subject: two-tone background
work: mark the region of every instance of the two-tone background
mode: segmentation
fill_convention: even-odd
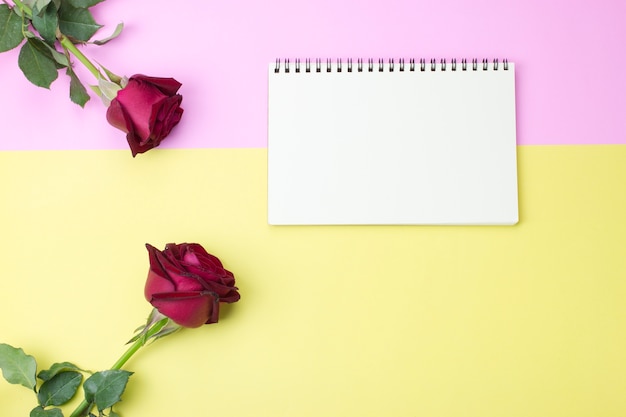
[[[151,308],[141,295],[149,261],[143,243],[200,242],[234,272],[243,297],[239,303],[224,309],[220,323],[165,338],[133,358],[126,368],[135,372],[118,412],[124,416],[185,415],[256,416],[379,416],[484,417],[623,416],[626,412],[626,87],[626,3],[614,0],[590,2],[497,0],[285,1],[219,1],[108,0],[93,8],[104,38],[122,20],[127,27],[121,37],[103,47],[86,47],[87,55],[117,73],[176,77],[182,84],[184,118],[161,147],[132,159],[123,134],[106,123],[104,106],[94,97],[84,110],[68,101],[68,81],[62,73],[49,92],[29,84],[17,67],[17,50],[0,55],[0,273],[0,341],[17,346],[38,357],[43,367],[65,360],[93,370],[110,367]],[[512,227],[269,227],[266,222],[267,64],[278,58],[507,58],[516,63],[520,223]],[[34,405],[34,395],[0,380],[0,415],[26,415]],[[84,82],[92,82],[88,73],[77,68]]]

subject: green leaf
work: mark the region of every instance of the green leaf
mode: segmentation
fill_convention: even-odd
[[[18,65],[28,80],[38,86],[45,88],[49,88],[51,83],[58,77],[57,69],[54,58],[43,41],[35,38],[29,38],[20,51],[18,59]]]
[[[48,3],[41,13],[34,13],[33,15],[32,24],[46,42],[52,45],[56,39],[56,33],[58,26],[58,20],[57,9],[54,3]]]
[[[114,31],[110,36],[103,39],[94,41],[93,43],[97,45],[103,45],[114,39],[120,35],[124,27],[123,21],[116,26],[116,27]]]
[[[59,30],[74,41],[81,42],[87,42],[101,26],[96,23],[90,11],[85,8],[76,8],[64,3],[63,2],[59,12]]]
[[[55,363],[47,370],[43,370],[38,373],[37,377],[43,381],[47,381],[51,379],[58,374],[63,372],[74,371],[78,371],[85,372],[75,365],[69,362],[63,362],[61,363]]]
[[[69,68],[68,66],[66,74],[70,77],[70,97],[71,101],[83,107],[91,99],[86,89],[70,66]]]
[[[34,13],[37,14],[41,14],[48,5],[52,0],[36,0],[35,3],[32,8]]]
[[[79,8],[88,8],[105,0],[64,0],[73,6]]]
[[[18,46],[24,38],[22,30],[22,18],[5,4],[0,4],[0,52],[4,52],[12,49]]]
[[[55,62],[55,64],[57,68],[58,69],[70,66],[70,62],[67,56],[64,54],[58,51],[52,46],[44,42],[43,45],[47,48]]]
[[[108,417],[120,417],[119,414],[118,414],[112,410],[111,409],[108,415]]]
[[[74,371],[70,371],[66,372],[62,372],[42,384],[37,395],[39,403],[42,407],[53,406],[58,406],[64,404],[70,400],[75,394],[82,381],[82,374]]]
[[[121,370],[108,370],[95,373],[84,382],[85,399],[89,402],[95,404],[99,411],[109,408],[121,400],[121,396],[125,389],[129,378],[132,372]]]
[[[0,366],[4,377],[9,383],[16,384],[20,384],[30,389],[35,389],[36,381],[36,362],[34,357],[26,354],[21,348],[15,348],[7,344],[0,344]]]
[[[30,413],[30,417],[63,417],[63,415],[62,410],[58,409],[59,408],[45,409],[39,405],[38,407],[34,408]]]

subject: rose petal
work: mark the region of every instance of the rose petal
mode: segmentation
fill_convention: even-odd
[[[129,132],[127,135],[127,141],[131,150],[133,158],[138,154],[146,152],[154,147],[149,140],[143,140],[137,135],[133,132]]]
[[[165,98],[157,103],[153,104],[150,122],[150,137],[153,142],[154,146],[157,146],[166,137],[170,134],[172,129],[179,123],[182,116],[183,109],[179,107],[182,97],[177,95],[172,97]]]
[[[141,138],[142,142],[151,138],[151,123],[154,117],[153,110],[154,106],[167,98],[159,89],[147,83],[131,79],[126,87],[118,92],[116,99],[122,107],[132,122],[132,131]]]
[[[198,277],[182,268],[178,265],[178,261],[168,254],[168,248],[162,252],[157,250],[153,247],[147,245],[149,252],[151,268],[155,272],[170,281],[176,291],[198,291],[206,289]]]
[[[219,315],[219,305],[216,295],[209,292],[179,293],[156,294],[150,301],[155,308],[178,324],[185,327],[198,327],[204,324],[217,322]]]
[[[134,79],[149,83],[153,85],[157,88],[164,94],[168,96],[172,96],[177,93],[180,88],[182,84],[173,78],[169,78],[153,77],[147,76],[140,74],[136,74],[131,77],[129,81]]]
[[[230,288],[228,294],[224,295],[220,295],[220,302],[229,303],[237,302],[240,298],[240,295],[237,289],[238,288]]]
[[[132,127],[131,122],[127,115],[125,113],[119,101],[115,97],[111,102],[107,110],[106,115],[107,120],[110,124],[118,129],[128,133]]]
[[[150,269],[156,273],[164,277],[167,277],[167,272],[163,266],[159,258],[160,258],[161,251],[160,251],[151,245],[146,243],[145,245],[147,250],[148,250],[149,256]]]
[[[172,272],[178,274],[183,274],[186,272],[185,268],[181,265],[179,260],[179,256],[177,252],[177,248],[174,246],[167,245],[164,251],[160,251],[156,250],[155,253],[156,258],[160,264],[168,273]]]
[[[192,251],[186,251],[184,255],[183,256],[183,262],[190,266],[200,266],[200,263],[196,254]]]
[[[168,293],[176,290],[174,284],[168,279],[151,270],[150,269],[148,275],[144,289],[144,293],[145,297],[149,302],[155,294],[164,293]]]

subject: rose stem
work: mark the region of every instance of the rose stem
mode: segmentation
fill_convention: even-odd
[[[121,356],[110,369],[113,370],[119,370],[145,343],[150,337],[159,332],[163,327],[158,325],[153,325],[146,334],[145,338],[143,337],[138,338]],[[83,417],[87,411],[88,412],[87,408],[93,407],[93,403],[92,405],[84,399],[69,417]]]
[[[103,79],[104,77],[97,68],[71,41],[66,35],[61,34],[58,38],[62,46],[79,60],[97,79]]]
[[[21,11],[26,13],[27,14],[32,16],[32,9],[29,7],[23,4],[21,0],[14,0],[14,3]]]
[[[21,11],[22,15],[26,16],[28,19],[32,19],[32,9],[28,6],[24,4],[23,4],[21,0],[14,0],[14,5]],[[25,32],[26,28],[25,24],[24,23],[24,19],[22,16],[22,26],[21,30],[25,38],[27,36]]]

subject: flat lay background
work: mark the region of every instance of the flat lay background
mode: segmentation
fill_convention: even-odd
[[[223,309],[220,323],[178,333],[147,347],[126,366],[135,373],[117,411],[123,416],[185,415],[256,416],[381,416],[485,417],[622,416],[626,413],[626,225],[626,141],[625,2],[603,0],[592,3],[556,1],[266,1],[188,1],[183,4],[156,0],[108,0],[93,8],[104,38],[122,20],[127,27],[120,38],[102,47],[84,47],[90,57],[118,73],[176,77],[183,85],[185,116],[161,147],[132,159],[123,134],[105,123],[105,108],[95,97],[83,110],[70,102],[63,73],[49,91],[30,85],[17,68],[17,51],[0,54],[0,126],[0,266],[0,341],[21,347],[45,366],[67,360],[94,371],[111,366],[151,308],[142,295],[148,264],[145,242],[161,247],[170,242],[200,242],[235,273],[242,300]],[[280,58],[507,58],[516,63],[520,223],[512,227],[269,227],[266,220],[267,63]],[[36,400],[29,390],[0,381],[0,415],[27,415]],[[90,83],[89,74],[77,68],[83,80]]]
[[[104,26],[94,38],[107,37],[121,20],[126,25],[123,35],[107,45],[85,48],[90,57],[120,75],[144,74],[176,78],[183,83],[185,121],[162,146],[168,148],[262,147],[266,146],[267,106],[267,64],[278,58],[343,58],[508,59],[515,62],[517,71],[518,143],[522,145],[555,144],[625,143],[626,73],[626,54],[624,50],[626,3],[618,0],[599,0],[591,4],[582,1],[456,0],[429,1],[423,0],[272,0],[264,1],[236,0],[227,2],[192,0],[180,4],[162,0],[137,0],[130,4],[122,0],[107,0],[93,8],[97,21]],[[28,125],[28,134],[18,138],[5,136],[0,143],[0,149],[126,149],[124,137],[103,122],[104,106],[95,98],[82,110],[68,100],[68,78],[62,73],[49,93],[29,84],[17,67],[17,50],[0,55],[0,90],[6,98],[0,118],[2,125],[31,119],[33,106],[47,111],[37,116],[38,123]],[[77,68],[85,83],[94,82],[90,74]]]

